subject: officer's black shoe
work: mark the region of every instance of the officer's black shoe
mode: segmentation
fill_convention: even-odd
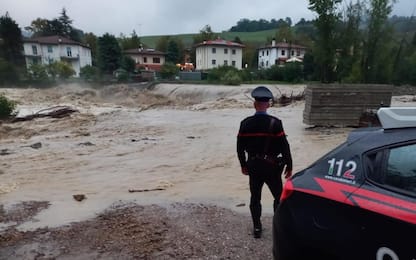
[[[261,238],[262,233],[262,229],[260,228],[254,228],[253,234],[254,238]]]

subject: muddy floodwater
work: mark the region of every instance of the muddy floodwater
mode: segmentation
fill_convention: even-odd
[[[24,116],[48,107],[67,105],[80,111],[59,119],[47,117],[22,122],[3,124],[0,129],[0,148],[3,152],[0,158],[0,203],[7,205],[30,200],[50,202],[50,207],[36,216],[36,220],[20,224],[19,229],[32,229],[44,226],[57,226],[74,221],[80,221],[93,216],[117,201],[134,201],[144,204],[182,202],[198,202],[214,204],[241,212],[248,212],[249,193],[247,177],[241,174],[236,154],[236,136],[240,121],[253,113],[252,103],[249,98],[250,90],[256,86],[246,85],[236,87],[220,86],[159,84],[152,90],[144,90],[139,87],[119,85],[99,89],[87,88],[76,85],[66,85],[49,89],[0,89],[6,96],[18,102],[19,116]],[[310,129],[302,123],[304,101],[298,101],[284,107],[273,107],[268,111],[282,120],[290,143],[294,162],[294,171],[301,170],[343,141],[351,129]],[[303,92],[305,85],[292,86],[272,85],[271,89],[275,95]],[[269,191],[265,188],[263,201],[265,213],[271,213],[272,200]],[[87,198],[80,202],[74,200],[73,194],[84,194]],[[42,147],[32,148],[35,143],[40,143]],[[132,193],[128,190],[150,190]]]
[[[176,259],[180,258],[193,259],[271,259],[271,236],[272,196],[265,186],[262,199],[266,230],[258,245],[252,243],[250,230],[248,177],[241,174],[236,152],[236,137],[241,120],[254,113],[249,93],[256,85],[229,86],[160,84],[149,90],[140,85],[118,85],[95,88],[71,84],[46,89],[29,89],[8,88],[0,90],[6,97],[17,102],[18,117],[24,118],[44,109],[59,106],[65,106],[77,111],[63,118],[41,117],[14,123],[6,122],[0,123],[0,245],[4,247],[0,252],[0,259],[41,259],[45,258],[80,259]],[[268,112],[281,119],[290,144],[294,163],[294,172],[300,171],[343,142],[352,128],[312,128],[301,121],[305,101],[296,101],[286,106],[274,106]],[[275,96],[304,93],[305,85],[268,85]],[[415,98],[411,96],[393,96],[392,106],[415,106]],[[64,228],[71,223],[71,229]],[[108,213],[107,209],[116,209]]]

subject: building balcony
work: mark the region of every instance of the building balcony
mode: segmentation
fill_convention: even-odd
[[[62,59],[71,60],[79,60],[80,56],[79,58],[79,54],[73,55],[72,56],[64,55],[61,54],[60,58]]]

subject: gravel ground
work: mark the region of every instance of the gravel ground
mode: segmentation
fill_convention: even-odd
[[[250,216],[236,213],[230,210],[211,205],[193,204],[175,204],[164,207],[158,205],[144,206],[133,204],[125,204],[115,205],[93,219],[57,228],[45,228],[23,232],[16,229],[17,225],[31,219],[40,211],[48,207],[49,203],[32,201],[19,204],[10,209],[6,210],[0,204],[0,224],[13,224],[6,229],[0,232],[0,259],[272,259],[272,251],[271,216],[263,216],[263,222],[264,230],[262,239],[253,239],[251,232],[251,221]]]

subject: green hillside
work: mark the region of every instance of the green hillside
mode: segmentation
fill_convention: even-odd
[[[252,32],[225,32],[217,33],[220,38],[227,40],[234,40],[238,36],[242,42],[246,44],[251,44],[256,46],[260,46],[266,44],[268,40],[274,37],[278,29],[273,29],[275,30],[271,30]],[[198,34],[180,34],[176,35],[170,35],[148,36],[144,36],[140,37],[141,42],[145,45],[150,48],[155,48],[158,40],[163,37],[168,36],[175,38],[179,38],[183,42],[186,47],[191,47],[193,43],[193,37]]]

